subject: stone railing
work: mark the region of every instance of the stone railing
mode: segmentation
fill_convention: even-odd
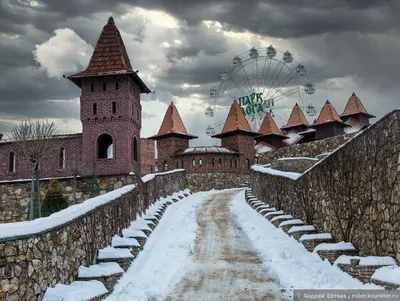
[[[337,241],[351,241],[362,254],[373,255],[386,255],[400,259],[400,110],[395,110],[343,145],[330,155],[315,165],[298,179],[282,176],[276,174],[252,171],[251,182],[254,194],[277,208],[305,221],[306,223],[315,225],[320,232],[328,232],[333,234]]]
[[[70,207],[48,217],[27,222],[0,224],[0,300],[39,300],[48,286],[53,286],[57,283],[69,284],[76,279],[79,266],[87,266],[95,263],[98,250],[110,245],[113,236],[119,233],[124,228],[158,198],[179,190],[184,190],[186,183],[185,172],[180,171],[162,175],[157,175],[151,180],[136,187],[129,185]]]

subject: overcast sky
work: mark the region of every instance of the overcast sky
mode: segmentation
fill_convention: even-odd
[[[359,96],[368,111],[379,118],[394,109],[400,107],[399,69],[400,65],[400,1],[391,0],[258,0],[205,0],[201,1],[183,0],[166,1],[158,0],[119,1],[99,0],[70,0],[66,1],[46,0],[0,0],[0,132],[7,133],[19,120],[45,118],[56,122],[64,133],[74,133],[82,131],[79,116],[79,89],[69,81],[62,78],[63,74],[71,74],[86,67],[100,33],[109,16],[113,16],[124,40],[133,68],[140,71],[139,75],[155,94],[142,98],[143,114],[142,138],[156,134],[169,102],[174,100],[189,132],[201,137],[193,145],[214,143],[203,134],[207,125],[220,120],[208,120],[203,112],[211,100],[208,96],[210,88],[219,84],[219,72],[237,55],[248,51],[251,47],[262,48],[272,44],[279,50],[292,52],[296,60],[308,66],[308,79],[315,84],[316,92],[309,100],[319,109],[328,98],[341,114],[345,104],[353,91]],[[276,110],[276,121],[280,127],[285,123],[289,109]],[[293,105],[298,99],[291,97],[287,105]],[[223,119],[227,111],[223,109],[217,117]]]

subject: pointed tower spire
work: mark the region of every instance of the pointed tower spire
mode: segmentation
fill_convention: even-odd
[[[275,147],[278,148],[285,146],[285,144],[283,140],[288,138],[288,137],[282,134],[282,133],[276,124],[272,116],[268,114],[266,114],[258,132],[260,135],[255,138],[257,143],[262,141],[266,142]]]
[[[309,125],[308,121],[299,105],[296,103],[292,110],[288,121],[286,125],[280,129],[290,131],[288,130],[295,129],[302,130]]]
[[[147,93],[151,92],[138,76],[136,71],[133,70],[124,44],[119,31],[115,24],[113,17],[109,17],[106,25],[104,26],[96,45],[94,51],[87,67],[85,70],[77,73],[68,77],[73,82],[81,88],[81,79],[87,77],[91,77],[113,75],[131,75],[140,88],[142,93]]]
[[[228,115],[221,133],[220,133],[211,137],[217,138],[221,138],[225,136],[228,136],[237,132],[247,133],[254,136],[258,133],[253,132],[237,101],[235,100],[231,106]]]
[[[361,101],[355,93],[353,92],[347,103],[345,108],[342,114],[341,113],[341,117],[356,117],[356,115],[363,115],[368,118],[366,119],[372,118],[376,117],[375,116],[368,113],[363,105]],[[360,118],[355,118],[358,119]]]
[[[197,137],[189,134],[186,129],[178,111],[176,107],[172,101],[166,111],[163,121],[157,134],[148,138],[149,139],[157,140],[163,138],[170,136],[174,136],[183,138],[192,139],[197,138]]]
[[[327,100],[315,122],[309,126],[316,129],[316,139],[320,139],[338,135],[344,134],[344,128],[349,126],[342,121],[333,105]]]

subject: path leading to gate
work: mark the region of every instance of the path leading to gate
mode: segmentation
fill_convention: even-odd
[[[194,250],[194,259],[187,271],[172,293],[165,299],[166,301],[179,300],[205,301],[214,300],[283,300],[277,280],[273,278],[263,264],[247,236],[231,216],[229,208],[229,203],[233,195],[239,192],[230,190],[215,194],[197,210],[197,219],[198,227]]]

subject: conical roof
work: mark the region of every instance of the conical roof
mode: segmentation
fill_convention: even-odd
[[[343,112],[341,116],[346,116],[359,114],[363,114],[367,115],[371,117],[375,117],[367,112],[361,101],[355,93],[353,91],[353,93],[349,99]]]
[[[283,135],[281,131],[276,124],[272,116],[268,114],[266,114],[263,121],[261,125],[258,133],[261,135],[265,136],[266,135],[276,135],[284,137],[287,137]]]
[[[106,25],[104,26],[96,45],[94,51],[87,67],[85,70],[77,73],[68,77],[71,80],[80,87],[80,79],[86,77],[117,75],[132,75],[141,88],[142,92],[150,93],[150,91],[138,76],[136,71],[133,71],[127,52],[119,31],[114,21],[113,17],[110,17]]]
[[[309,124],[306,117],[305,117],[304,113],[298,104],[296,103],[291,112],[289,119],[287,123],[282,129],[288,129],[293,127],[302,126],[308,126]]]
[[[337,112],[333,105],[327,100],[320,113],[318,117],[312,126],[318,125],[326,123],[335,122],[343,123],[343,122],[337,113]]]
[[[221,133],[217,134],[212,137],[218,138],[226,135],[226,134],[238,131],[246,132],[255,135],[257,135],[257,133],[253,132],[237,101],[235,100],[231,106],[228,115]]]
[[[156,140],[166,136],[178,136],[185,137],[189,139],[197,138],[197,137],[189,134],[186,129],[178,111],[176,107],[172,101],[166,111],[164,118],[157,135],[149,137],[149,139],[154,139]]]

